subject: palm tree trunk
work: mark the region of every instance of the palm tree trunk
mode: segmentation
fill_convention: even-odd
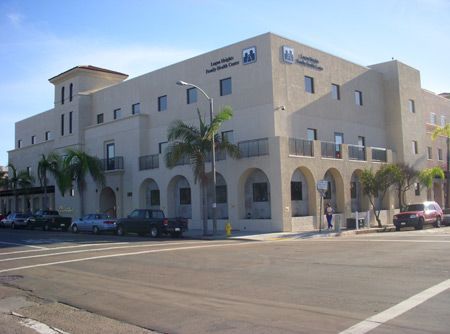
[[[207,204],[207,190],[204,182],[199,182],[199,183],[201,195],[202,209],[203,232],[203,235],[207,235],[208,233],[208,223]]]
[[[83,217],[84,215],[84,198],[83,194],[84,192],[84,188],[82,184],[78,184],[78,189],[80,201],[80,217]]]

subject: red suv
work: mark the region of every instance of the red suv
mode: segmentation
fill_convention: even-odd
[[[433,201],[427,201],[419,204],[410,204],[405,208],[398,214],[394,215],[393,219],[393,223],[395,226],[397,231],[399,231],[401,227],[414,226],[415,229],[418,230],[423,228],[424,224],[433,224],[435,227],[440,228],[443,216],[443,212],[439,204]]]

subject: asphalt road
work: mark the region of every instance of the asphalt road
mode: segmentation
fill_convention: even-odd
[[[285,239],[261,241],[224,240],[209,241],[180,239],[154,239],[137,237],[96,236],[84,234],[0,229],[0,333],[37,333],[24,323],[29,319],[69,333],[241,333],[450,333],[450,227],[443,228],[343,237],[299,240]],[[23,316],[11,315],[12,310]]]

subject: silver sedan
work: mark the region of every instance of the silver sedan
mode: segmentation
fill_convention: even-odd
[[[88,214],[83,217],[73,221],[70,228],[73,233],[77,233],[80,231],[84,231],[91,232],[95,234],[98,234],[102,232],[115,232],[116,228],[116,219],[113,218],[106,214],[95,213],[97,214]]]

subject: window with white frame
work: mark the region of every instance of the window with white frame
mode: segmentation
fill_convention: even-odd
[[[437,117],[435,113],[431,113],[430,116],[430,123],[434,125],[436,125],[437,121]]]
[[[412,141],[412,153],[416,155],[418,154],[418,142],[416,141]]]
[[[428,159],[431,160],[432,158],[432,147],[429,147],[428,145],[427,149]]]
[[[446,118],[445,116],[441,116],[440,119],[440,123],[441,127],[444,127],[446,124]]]
[[[355,101],[356,105],[362,106],[363,104],[363,96],[361,91],[355,90]]]
[[[440,148],[438,148],[438,160],[440,161],[444,160],[443,159],[442,149]]]
[[[409,112],[414,113],[415,113],[415,101],[411,99],[409,99],[408,102],[408,108]]]

